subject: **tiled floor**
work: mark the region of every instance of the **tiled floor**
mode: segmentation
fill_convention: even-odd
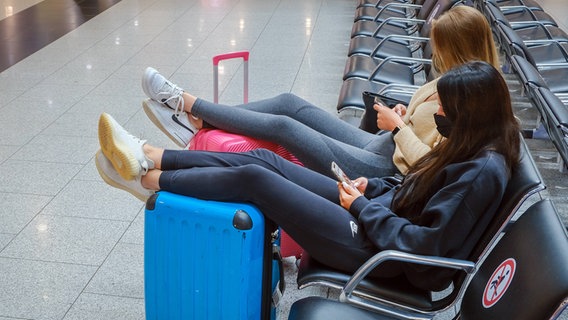
[[[99,114],[104,111],[111,113],[134,134],[148,138],[152,144],[175,148],[174,144],[149,121],[141,110],[140,76],[146,66],[154,66],[194,94],[212,99],[212,55],[239,50],[250,50],[250,100],[272,96],[282,92],[293,92],[334,113],[341,81],[353,12],[353,0],[127,0],[118,1],[92,0],[110,8],[0,73],[0,247],[0,319],[144,319],[143,272],[143,204],[127,193],[109,187],[99,178],[93,163],[93,155],[98,148],[96,125]],[[228,60],[221,67],[221,100],[228,103],[242,100],[242,63]],[[554,168],[547,171],[552,182],[551,195],[562,210],[566,211],[566,173],[560,174]],[[0,20],[42,1],[0,0]],[[546,0],[544,4],[559,5],[554,16],[567,25],[564,0]],[[540,148],[543,144],[535,141],[534,148]]]

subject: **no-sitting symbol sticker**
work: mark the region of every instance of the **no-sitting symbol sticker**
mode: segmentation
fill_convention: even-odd
[[[509,258],[501,263],[496,269],[486,285],[482,299],[482,303],[485,308],[489,308],[496,304],[503,295],[504,295],[512,281],[515,272],[516,266],[516,262],[513,258]]]

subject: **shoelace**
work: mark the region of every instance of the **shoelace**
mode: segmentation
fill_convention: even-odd
[[[170,86],[172,89],[169,91],[164,91],[159,93],[159,95],[169,95],[171,96],[162,102],[166,104],[170,101],[174,101],[174,99],[178,99],[175,102],[174,114],[177,118],[183,113],[185,113],[184,108],[183,90],[169,81],[166,81],[166,85]],[[196,120],[200,119],[192,114],[191,113],[192,118]]]
[[[183,107],[184,107],[183,90],[177,86],[168,81],[166,81],[165,85],[169,86],[173,89],[166,91],[161,92],[157,95],[170,95],[170,97],[163,101],[163,103],[168,105],[169,106],[168,102],[173,101],[171,102],[175,102],[175,104],[174,113],[177,117],[184,112]]]

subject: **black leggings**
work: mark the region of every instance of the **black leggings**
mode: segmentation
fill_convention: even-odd
[[[339,205],[337,181],[301,166],[289,162],[267,150],[260,149],[245,153],[222,153],[201,151],[173,150],[165,150],[162,160],[162,174],[159,181],[161,190],[203,199],[221,201],[248,202],[256,205],[267,218],[275,222],[284,230],[315,259],[327,265],[348,272],[353,272],[366,260],[378,251],[367,239],[363,229],[352,215]]]

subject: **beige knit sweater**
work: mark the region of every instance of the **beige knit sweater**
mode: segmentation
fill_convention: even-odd
[[[432,147],[439,143],[443,138],[437,131],[433,115],[438,109],[438,100],[425,101],[428,97],[437,92],[437,78],[424,85],[417,90],[413,96],[407,108],[407,112],[403,119],[406,125],[393,137],[396,145],[393,157],[393,162],[402,174],[406,174],[410,166],[420,158],[430,151]]]

